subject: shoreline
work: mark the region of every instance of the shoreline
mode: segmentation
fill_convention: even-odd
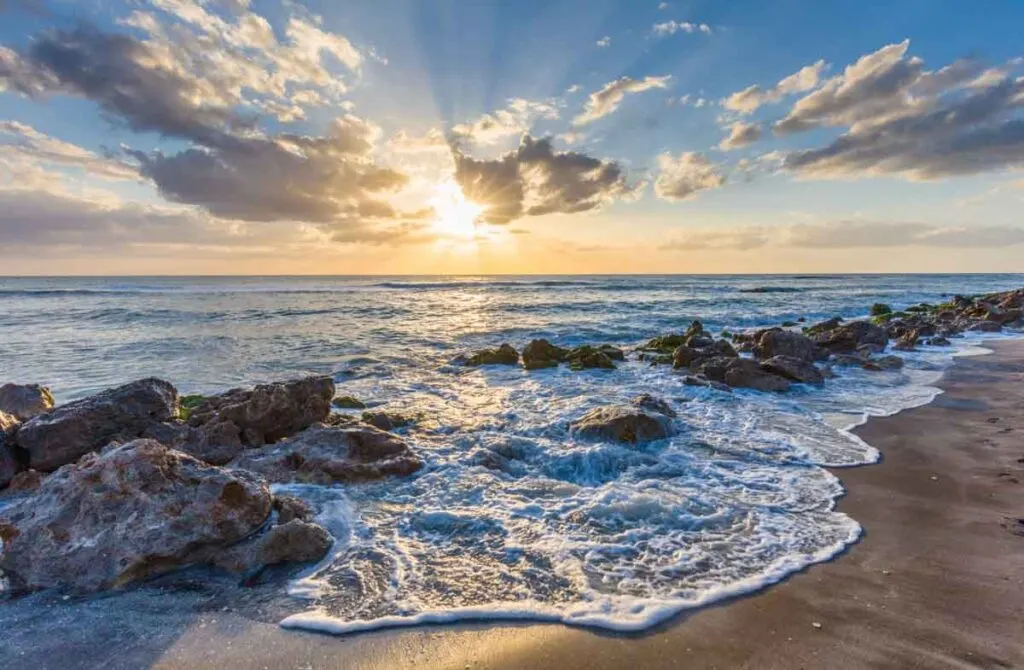
[[[361,635],[336,637],[293,631],[227,613],[198,618],[152,661],[158,668],[251,667],[612,668],[616,667],[763,668],[1005,668],[1024,665],[1019,623],[1024,617],[1024,538],[1013,522],[1024,514],[1024,448],[1019,441],[1024,422],[1024,340],[985,342],[993,354],[958,358],[937,384],[943,391],[932,402],[886,417],[873,417],[852,431],[882,452],[881,462],[866,466],[832,469],[847,490],[836,506],[863,526],[862,538],[833,560],[812,566],[764,590],[682,614],[641,634],[621,634],[549,624],[484,622],[375,631]]]

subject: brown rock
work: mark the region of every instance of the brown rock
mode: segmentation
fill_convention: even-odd
[[[827,353],[821,349],[808,337],[802,334],[790,331],[778,329],[769,329],[761,333],[756,342],[753,352],[756,358],[767,359],[777,356],[785,356],[808,362],[823,360],[827,357]]]
[[[516,365],[519,360],[519,353],[509,344],[503,343],[496,349],[485,349],[478,351],[468,358],[465,364],[469,366],[492,365]]]
[[[671,421],[666,415],[628,406],[610,406],[592,409],[575,421],[570,423],[570,433],[581,439],[635,444],[668,437],[674,433]]]
[[[879,345],[884,348],[888,342],[888,337],[884,329],[867,321],[854,321],[837,327],[828,331],[815,335],[813,339],[818,346],[832,353],[849,353],[856,351],[858,347],[865,345]]]
[[[632,399],[631,404],[641,409],[651,412],[662,414],[668,417],[673,418],[677,417],[676,411],[664,399],[645,393]]]
[[[524,366],[527,370],[531,370],[551,367],[555,367],[560,363],[564,361],[568,351],[560,347],[555,346],[545,339],[538,339],[532,341],[523,349],[522,358]]]
[[[769,373],[780,376],[793,381],[820,386],[824,384],[824,375],[813,363],[807,360],[784,355],[777,355],[762,362],[760,367]]]
[[[9,383],[0,386],[0,412],[5,412],[24,422],[40,414],[50,411],[54,405],[54,400],[48,388],[36,384],[18,385]]]

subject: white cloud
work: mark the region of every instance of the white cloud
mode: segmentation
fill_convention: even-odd
[[[532,101],[521,98],[510,99],[507,108],[484,114],[470,123],[457,124],[452,129],[452,133],[457,137],[480,144],[495,144],[512,137],[517,138],[530,130],[534,123],[541,119],[552,120],[559,118],[559,112],[556,106],[551,102]]]
[[[824,60],[820,60],[815,63],[804,67],[781,80],[773,88],[764,91],[756,84],[731,95],[723,101],[723,105],[726,109],[743,114],[751,114],[764,104],[777,102],[787,95],[809,91],[817,86],[821,75],[827,67]]]
[[[140,178],[136,167],[119,160],[100,156],[79,146],[52,137],[41,132],[26,124],[11,120],[0,121],[0,156],[19,156],[28,161],[47,166],[55,166],[79,168],[86,172],[105,179],[126,180],[136,180]]]
[[[677,159],[668,153],[662,154],[658,157],[659,174],[655,182],[655,192],[658,197],[670,201],[694,199],[700,191],[718,188],[725,183],[725,178],[714,165],[704,155],[693,152],[682,152]]]
[[[719,148],[723,150],[730,150],[744,147],[754,143],[762,137],[762,130],[760,125],[756,123],[748,123],[739,121],[731,124],[729,135],[719,144]]]
[[[617,109],[627,94],[641,92],[657,88],[663,89],[667,88],[671,75],[663,76],[648,76],[640,80],[635,80],[629,77],[624,77],[608,83],[599,90],[590,94],[584,106],[583,112],[574,118],[573,125],[585,125],[611,114]]]
[[[696,33],[711,34],[712,30],[708,24],[704,23],[678,22],[674,20],[670,20],[665,22],[657,23],[652,26],[652,35],[659,37],[670,36],[680,32],[688,34]]]
[[[610,36],[605,36],[595,42],[597,46],[603,48],[607,47],[611,45],[611,40]]]

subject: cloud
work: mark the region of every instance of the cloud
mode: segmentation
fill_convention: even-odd
[[[700,191],[717,188],[725,184],[725,178],[711,162],[703,155],[695,152],[682,152],[677,159],[667,153],[658,156],[659,174],[655,182],[655,192],[658,197],[670,201],[694,199]]]
[[[525,134],[518,148],[492,160],[475,159],[455,149],[456,181],[467,198],[486,206],[482,219],[494,224],[505,224],[524,216],[534,216],[555,213],[574,213],[599,209],[616,200],[634,198],[638,187],[628,185],[624,171],[617,163],[599,159],[575,152],[558,152],[553,149],[550,138],[537,139]]]
[[[103,157],[76,145],[52,137],[20,122],[9,120],[0,122],[0,156],[9,155],[17,155],[33,163],[79,168],[86,172],[105,179],[132,180],[139,179],[139,173],[136,167],[114,158]]]
[[[595,42],[597,46],[603,48],[607,47],[611,45],[611,39],[609,36],[605,36]]]
[[[764,90],[756,84],[741,91],[732,94],[721,103],[726,109],[746,115],[751,114],[764,104],[777,102],[787,95],[809,91],[817,86],[821,75],[827,66],[824,60],[819,60],[782,79],[772,89]]]
[[[657,88],[663,89],[667,88],[671,75],[663,76],[648,76],[640,80],[635,80],[629,77],[624,77],[606,84],[601,89],[590,94],[584,105],[583,112],[572,120],[574,125],[585,125],[611,114],[617,109],[627,94],[641,92]]]
[[[669,3],[665,2],[660,2],[658,5],[658,10],[662,11],[668,8],[669,7]]]
[[[652,35],[659,37],[671,36],[679,32],[690,34],[697,32],[707,34],[712,34],[712,29],[708,24],[702,23],[680,22],[673,20],[654,24],[652,28]]]
[[[742,226],[724,229],[719,228],[699,229],[678,234],[658,248],[665,250],[689,251],[714,249],[743,251],[764,248],[834,249],[917,247],[944,248],[998,248],[1024,244],[1024,226],[986,225],[945,225],[908,222],[860,221],[835,221],[810,224],[795,224],[776,226]]]
[[[773,127],[777,134],[785,135],[824,126],[846,127],[845,132],[825,147],[793,152],[787,156],[782,167],[805,178],[847,178],[865,176],[892,175],[914,180],[926,180],[1006,169],[1024,165],[1024,78],[1011,75],[1015,63],[985,70],[979,62],[960,60],[937,71],[926,71],[922,60],[907,56],[907,40],[864,56],[814,92],[797,101],[787,115]]]
[[[399,153],[410,153],[449,152],[449,146],[448,141],[443,132],[435,128],[430,130],[421,136],[414,136],[403,129],[396,132],[387,142],[388,150]]]
[[[718,146],[723,150],[730,150],[747,146],[754,143],[762,137],[762,130],[760,125],[756,123],[736,122],[730,125],[730,134]]]
[[[480,144],[495,144],[511,137],[518,137],[527,132],[537,120],[544,119],[552,120],[560,118],[558,110],[551,102],[532,101],[521,98],[510,99],[507,108],[486,114],[471,123],[458,124],[452,128],[452,133],[456,138],[468,140]]]

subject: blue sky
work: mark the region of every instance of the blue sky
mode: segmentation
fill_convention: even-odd
[[[1024,55],[1016,28],[1024,24],[1024,3],[928,1],[473,2],[172,0],[141,2],[8,0],[0,3],[0,228],[7,241],[0,253],[5,273],[600,272],[1020,271],[1024,231],[1018,213],[1024,201]]]

